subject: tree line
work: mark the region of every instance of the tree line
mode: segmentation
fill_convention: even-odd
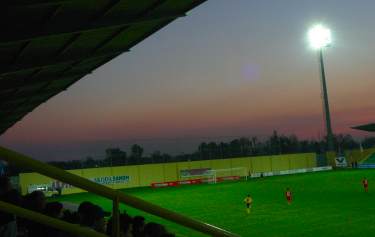
[[[297,153],[304,153],[313,152],[319,154],[325,153],[327,147],[327,143],[325,139],[318,140],[316,139],[300,139],[294,135],[280,135],[277,131],[273,131],[272,135],[262,139],[256,136],[250,137],[242,137],[226,142],[219,142],[209,141],[201,142],[197,147],[194,152],[190,153],[173,155],[156,150],[150,154],[146,155],[142,146],[138,144],[133,144],[130,148],[129,154],[125,151],[119,148],[107,148],[105,151],[105,159],[96,159],[90,156],[82,160],[60,161],[53,161],[48,163],[64,169],[74,169],[115,166],[130,165],[171,162],[190,161],[217,159],[223,159],[241,157],[256,156],[275,155]],[[364,149],[375,146],[375,137],[369,137],[359,141],[355,140],[351,135],[347,134],[334,135],[334,145],[337,153],[341,153],[345,150],[350,150],[363,148]]]

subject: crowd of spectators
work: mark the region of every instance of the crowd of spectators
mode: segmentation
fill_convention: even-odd
[[[112,234],[112,217],[99,206],[87,201],[82,202],[75,211],[70,208],[65,208],[63,203],[57,202],[47,202],[46,198],[43,192],[39,191],[35,191],[22,197],[10,184],[8,177],[0,176],[0,200],[55,218],[90,229],[111,236]],[[20,218],[10,213],[0,211],[0,237],[79,237],[36,222],[31,220]],[[126,213],[120,213],[120,237],[172,237],[176,235],[168,233],[164,226],[153,222],[145,223],[145,218],[141,216],[132,217]]]

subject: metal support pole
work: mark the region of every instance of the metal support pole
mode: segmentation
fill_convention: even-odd
[[[329,106],[328,95],[326,81],[325,75],[325,71],[323,57],[323,49],[322,47],[319,51],[319,61],[320,65],[321,79],[323,106],[325,122],[326,127],[327,137],[328,151],[334,151],[333,140],[333,134],[331,124],[331,120]]]
[[[116,196],[113,200],[112,220],[112,237],[120,237],[120,218],[119,201],[119,197],[117,194]]]

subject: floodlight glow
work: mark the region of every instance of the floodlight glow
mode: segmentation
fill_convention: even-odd
[[[321,25],[317,25],[315,26],[309,30],[308,35],[309,40],[311,45],[314,49],[320,49],[324,47],[326,47],[330,45],[332,41],[331,35],[331,31],[327,28]]]

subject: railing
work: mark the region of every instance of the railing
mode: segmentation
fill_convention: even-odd
[[[152,214],[181,225],[209,235],[221,237],[238,237],[238,235],[212,225],[196,220],[147,202],[143,200],[126,194],[105,186],[93,182],[89,180],[70,173],[66,171],[44,163],[33,159],[24,155],[2,147],[0,147],[0,158],[15,165],[30,168],[41,174],[72,185],[85,190],[110,199],[113,201],[113,234],[117,237],[119,233],[119,202],[120,202],[135,208]]]

